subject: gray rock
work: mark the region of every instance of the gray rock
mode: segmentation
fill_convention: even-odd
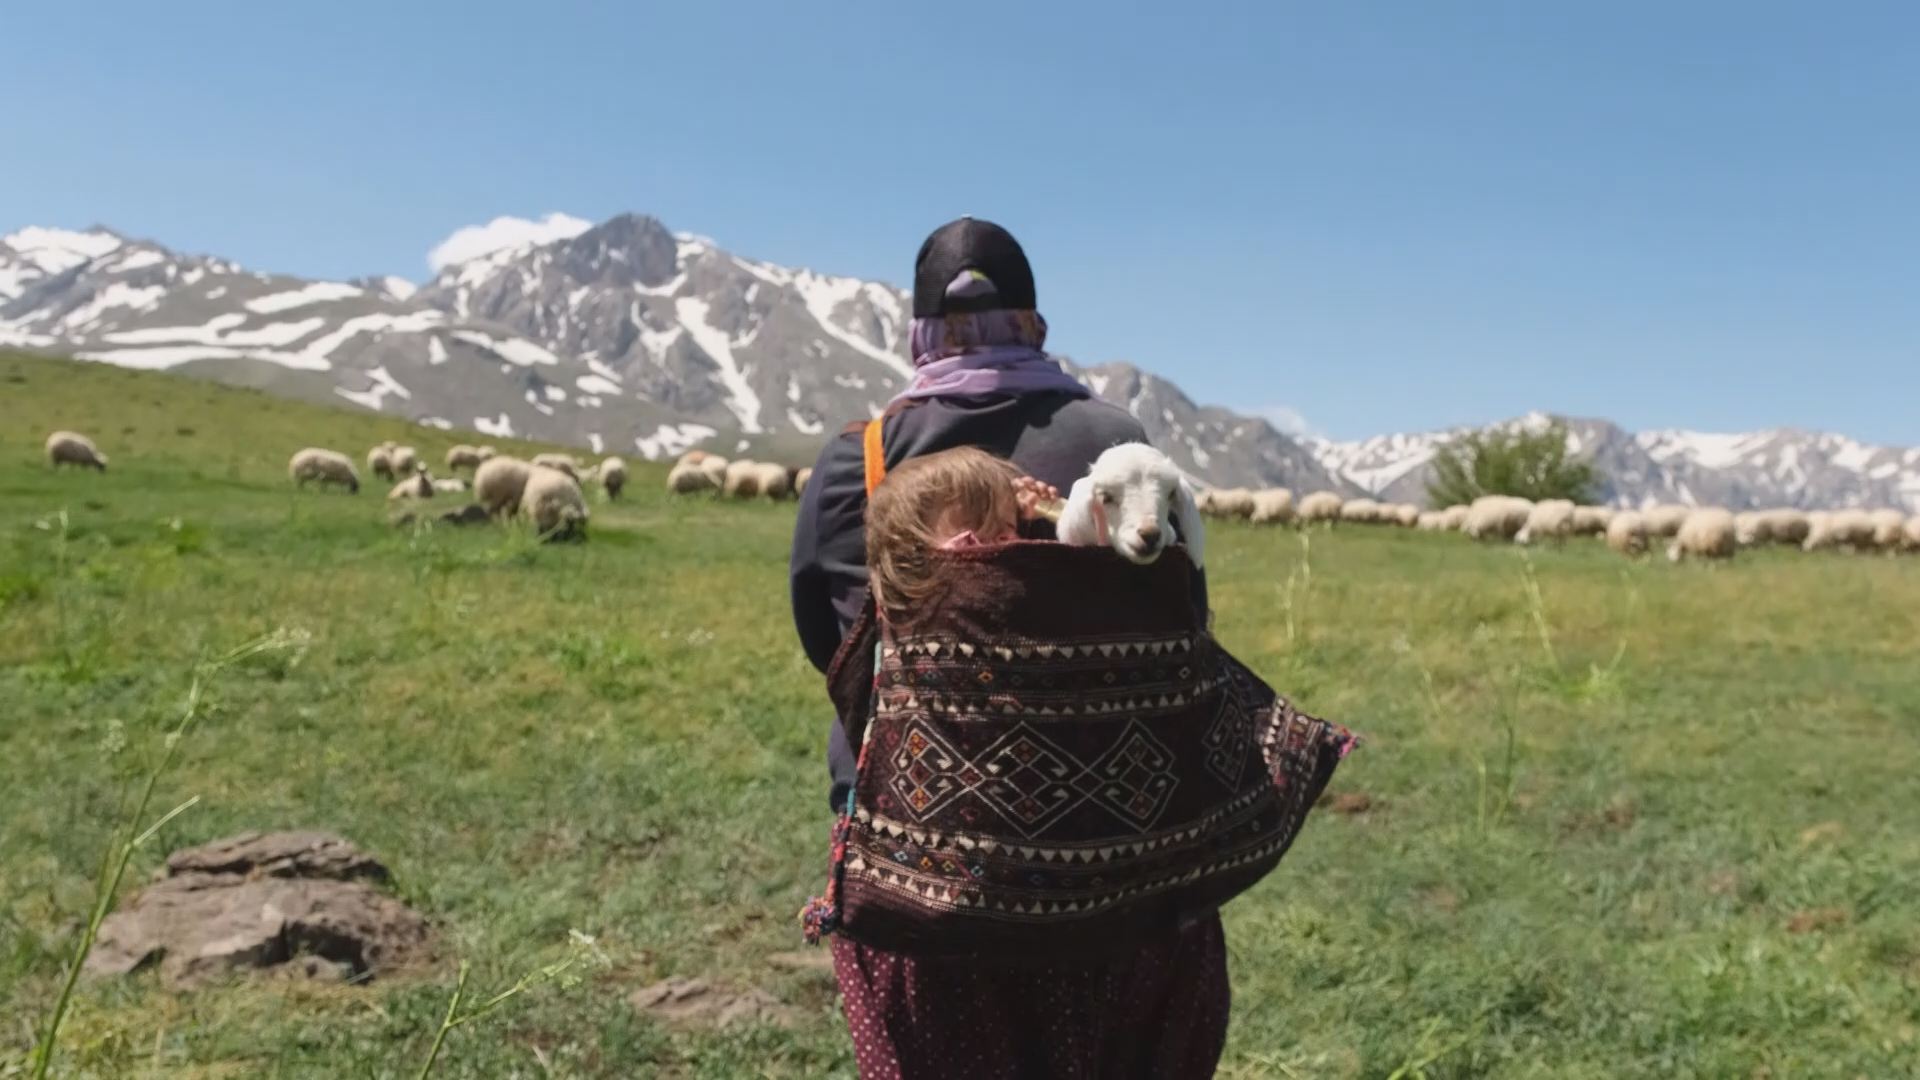
[[[172,987],[189,987],[235,970],[277,969],[282,976],[330,980],[363,979],[430,959],[434,933],[424,919],[374,884],[388,879],[385,867],[338,836],[314,832],[245,834],[172,854],[161,877],[126,902],[104,921],[85,968],[95,975],[125,975],[157,964],[162,981]]]
[[[676,1025],[721,1028],[762,1025],[789,1028],[797,1026],[803,1020],[802,1013],[759,988],[736,991],[717,987],[700,978],[672,977],[634,992],[629,998],[630,1004],[639,1011]]]

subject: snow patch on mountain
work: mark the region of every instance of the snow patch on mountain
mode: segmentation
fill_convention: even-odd
[[[446,268],[504,250],[511,251],[576,236],[592,227],[592,222],[560,212],[550,212],[544,218],[533,220],[508,216],[497,217],[483,225],[469,225],[457,229],[429,252],[427,259],[429,265],[436,273]]]

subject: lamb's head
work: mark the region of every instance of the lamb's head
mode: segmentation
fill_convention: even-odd
[[[1126,443],[1108,449],[1095,460],[1089,474],[1074,483],[1058,526],[1061,541],[1084,546],[1108,545],[1128,560],[1141,564],[1153,563],[1176,538],[1184,539],[1190,559],[1197,568],[1203,564],[1204,535],[1193,492],[1173,462],[1163,453],[1141,443]]]

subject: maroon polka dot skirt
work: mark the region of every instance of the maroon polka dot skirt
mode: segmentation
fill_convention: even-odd
[[[862,1080],[1113,1080],[1117,1078],[1206,1078],[1213,1074],[1225,1042],[1230,1002],[1224,935],[1217,914],[1096,964],[1059,964],[1040,967],[1001,967],[964,959],[922,958],[878,950],[836,936],[832,942],[836,974]]]

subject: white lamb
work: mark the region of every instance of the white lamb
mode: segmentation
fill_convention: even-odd
[[[357,494],[360,487],[359,479],[350,459],[344,455],[331,450],[310,447],[299,451],[290,458],[289,475],[296,487],[304,488],[309,481],[324,486],[330,484],[346,487],[349,492]]]
[[[1737,548],[1736,530],[1733,516],[1729,511],[1719,508],[1704,508],[1689,513],[1668,548],[1667,555],[1670,561],[1678,562],[1685,558],[1728,559],[1733,557]]]
[[[447,450],[445,461],[449,472],[466,468],[477,468],[484,460],[479,448],[465,444],[457,444]]]
[[[389,492],[387,497],[389,501],[418,498],[430,498],[435,495],[436,489],[432,478],[426,470],[421,469],[396,484]]]
[[[69,431],[55,431],[46,439],[45,452],[49,466],[55,468],[64,464],[92,468],[102,472],[106,471],[108,459],[95,446],[87,436]]]
[[[1154,562],[1176,538],[1184,541],[1189,559],[1195,567],[1204,567],[1204,529],[1193,491],[1170,458],[1143,443],[1126,443],[1105,450],[1094,462],[1088,474],[1072,484],[1059,520],[1057,534],[1061,542],[1081,546],[1108,546],[1137,565]]]
[[[527,478],[532,467],[528,462],[506,455],[498,455],[482,464],[476,472],[474,480],[475,501],[495,516],[509,515],[515,512],[520,504]]]
[[[466,492],[469,488],[468,480],[458,477],[446,477],[431,480],[435,492],[441,494],[457,494]]]
[[[404,476],[417,470],[421,465],[417,452],[412,446],[397,446],[388,451],[393,471],[397,475]]]
[[[1256,524],[1289,524],[1295,516],[1292,492],[1285,488],[1272,488],[1253,492],[1253,508],[1250,520]]]
[[[1570,500],[1558,499],[1548,499],[1534,504],[1529,511],[1524,524],[1514,538],[1516,543],[1527,544],[1540,540],[1562,541],[1574,533],[1576,507]]]
[[[584,539],[588,513],[583,494],[574,477],[560,470],[537,465],[531,468],[523,489],[520,504],[520,513],[531,521],[543,539],[552,540]]]

